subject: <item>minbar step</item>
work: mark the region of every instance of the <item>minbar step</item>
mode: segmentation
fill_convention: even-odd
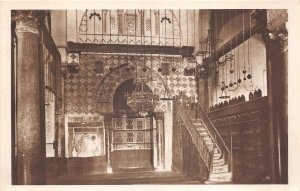
[[[210,175],[209,180],[209,181],[222,182],[220,181],[227,182],[232,181],[232,173],[230,172],[224,172],[222,173],[214,173]]]
[[[234,182],[230,181],[206,181],[203,183],[208,184],[214,184],[212,185],[217,184],[234,184]]]
[[[214,158],[212,159],[220,159],[222,156],[222,154],[220,153],[214,153]]]
[[[219,159],[214,159],[213,162],[213,166],[220,166],[225,164],[225,159],[223,158]]]
[[[212,173],[221,173],[228,172],[228,164],[224,164],[226,165],[217,166],[213,167]]]

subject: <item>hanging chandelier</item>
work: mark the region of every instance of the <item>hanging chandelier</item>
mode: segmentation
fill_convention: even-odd
[[[136,85],[134,91],[130,94],[126,93],[127,102],[127,106],[128,104],[132,110],[138,112],[141,116],[145,117],[149,112],[153,112],[159,101],[159,95],[157,95],[153,94],[146,84],[146,78],[138,78],[136,81]]]
[[[126,93],[125,96],[127,100],[127,104],[133,111],[138,112],[140,116],[145,117],[150,113],[148,112],[153,112],[159,101],[159,96],[152,93],[150,89],[146,84],[147,80],[147,76],[146,75],[138,76],[138,63],[136,59],[136,64],[135,68],[136,72],[136,78],[135,87],[132,93]],[[144,74],[147,71],[146,66],[145,59],[146,61],[145,54],[142,55],[142,56],[144,60],[143,69],[142,69]],[[141,41],[140,39],[141,45],[145,45],[145,39],[143,39],[143,35],[141,30]],[[137,35],[136,32],[137,32],[136,25],[136,16],[135,19],[135,40]],[[152,54],[151,56],[151,65],[152,63]],[[136,9],[135,11],[135,16],[136,14]],[[151,45],[152,43],[152,38],[151,40]],[[143,11],[142,9],[142,13],[143,15]],[[137,43],[136,40],[135,43]]]

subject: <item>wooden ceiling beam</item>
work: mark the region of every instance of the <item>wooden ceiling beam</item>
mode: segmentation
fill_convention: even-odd
[[[116,44],[102,44],[86,43],[82,43],[68,42],[68,52],[82,52],[103,53],[125,53],[134,54],[132,53],[141,54],[151,54],[172,55],[180,55],[184,57],[193,57],[194,47],[190,46],[185,46],[179,47],[169,46],[147,45],[138,45]]]

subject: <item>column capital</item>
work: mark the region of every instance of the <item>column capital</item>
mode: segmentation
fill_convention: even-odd
[[[159,10],[155,9],[156,10],[153,10],[154,15],[159,16]]]
[[[286,9],[280,9],[278,10],[276,9],[266,10],[266,23],[265,40],[268,41],[272,41],[279,44],[282,52],[286,52],[288,49],[288,30],[287,26],[288,20],[288,14]]]
[[[107,122],[111,122],[111,121],[113,117],[113,113],[109,112],[105,113],[102,113],[102,114],[104,117],[104,121]]]
[[[164,119],[164,112],[155,112],[155,119],[158,121],[163,121]]]
[[[11,14],[12,20],[16,22],[16,34],[25,33],[32,33],[38,35],[39,35],[39,25],[43,23],[46,13],[45,11],[37,10],[13,10]]]
[[[287,52],[288,48],[288,34],[287,30],[285,30],[275,29],[277,30],[269,31],[267,35],[268,35],[268,40],[276,41],[280,46],[282,52]]]
[[[124,11],[125,10],[119,9],[118,8],[117,13],[120,15],[122,15]]]
[[[66,63],[65,65],[64,63],[61,67],[60,72],[61,77],[64,79],[66,79],[67,75]]]

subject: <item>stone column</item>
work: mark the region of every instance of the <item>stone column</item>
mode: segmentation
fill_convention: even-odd
[[[17,184],[45,184],[45,117],[45,106],[43,81],[44,76],[40,74],[43,69],[43,64],[39,62],[39,25],[44,17],[44,11],[12,11],[12,17],[16,24],[17,46],[17,113],[17,156],[18,180]]]
[[[104,120],[105,130],[106,144],[106,148],[107,166],[107,173],[112,173],[111,158],[111,152],[113,151],[112,144],[113,133],[112,130],[113,130],[112,123],[112,113],[106,113],[108,114],[104,114]]]
[[[199,79],[197,80],[198,92],[198,98],[199,102],[204,110],[207,112],[209,107],[209,98],[210,94],[209,96],[208,83],[208,79],[204,78],[206,79]]]
[[[157,134],[157,153],[157,170],[159,171],[164,170],[164,158],[165,154],[164,143],[164,113],[155,113],[156,122]]]
[[[61,67],[60,74],[60,82],[59,80],[60,85],[61,97],[59,110],[58,112],[60,120],[59,118],[59,120],[60,126],[59,124],[58,141],[58,156],[60,157],[64,157],[66,152],[65,151],[66,148],[65,147],[65,110],[64,103],[65,99],[64,98],[64,90],[66,75],[66,69],[65,67]]]
[[[124,29],[123,24],[123,14],[124,10],[117,10],[117,14],[118,18],[117,16],[118,24],[118,34],[124,34],[124,32],[123,27]]]
[[[17,38],[15,32],[15,23],[14,21],[11,25],[11,85],[11,101],[12,99],[11,106],[11,117],[12,115],[11,124],[11,133],[12,137],[11,144],[11,148],[12,170],[12,183],[13,185],[17,184],[17,165],[15,148],[16,146],[16,138],[17,140],[16,133],[16,85],[16,38]]]
[[[109,27],[108,25],[107,27],[107,18],[108,10],[102,10],[103,16],[103,21],[102,19],[103,23],[102,28],[103,26],[102,32],[105,33],[109,33],[109,31],[107,31]]]
[[[287,31],[286,27],[287,17],[287,10],[267,10],[266,15],[266,24],[265,37],[267,61],[267,76],[269,120],[268,139],[268,156],[267,163],[269,166],[271,182],[274,183],[287,183],[288,167],[288,162],[287,137],[288,133],[287,126],[287,82]]]
[[[153,159],[152,157],[153,166],[156,171],[157,167],[157,160],[158,162],[157,157],[157,132],[156,123],[154,123],[154,119],[155,118],[151,117],[151,122],[150,120],[152,129],[151,135],[152,141],[152,146],[151,144]]]
[[[208,71],[209,65],[212,63],[206,62],[206,63],[201,59],[197,59],[198,64],[196,67],[196,78],[195,78],[197,85],[197,91],[198,97],[197,99],[200,104],[205,111],[207,112],[209,107],[209,97],[208,78],[213,78],[209,76]]]
[[[155,36],[159,36],[160,34],[160,20],[159,16],[160,18],[159,11],[155,10],[154,11],[155,19],[154,23],[155,23],[154,27],[155,25]]]

